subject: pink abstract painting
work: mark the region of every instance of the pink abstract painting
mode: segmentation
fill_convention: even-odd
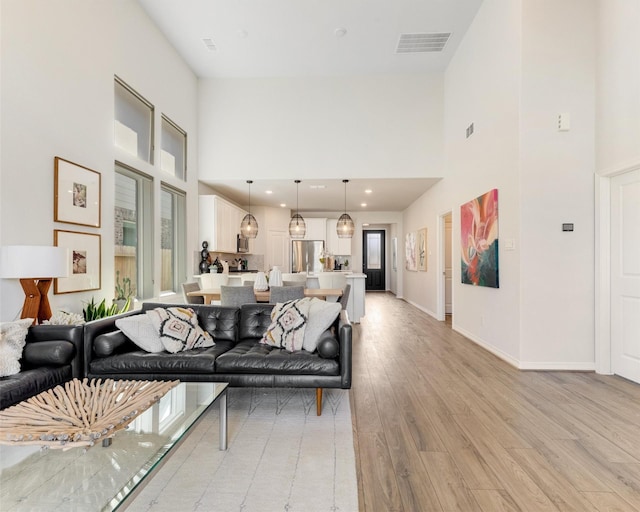
[[[498,190],[494,189],[466,203],[461,206],[461,282],[467,284],[497,288],[499,287],[498,249]]]

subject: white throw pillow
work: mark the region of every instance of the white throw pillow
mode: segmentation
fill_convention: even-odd
[[[21,359],[28,329],[32,324],[34,319],[30,318],[26,318],[13,322],[0,323],[0,377],[3,377],[16,374],[20,372],[20,365],[19,360]]]
[[[136,314],[125,318],[117,319],[115,323],[118,328],[133,342],[142,349],[148,352],[155,353],[162,352],[165,350],[160,337],[159,331],[153,324],[150,318],[145,314]]]
[[[317,298],[313,298],[310,308],[308,321],[304,335],[303,349],[311,352],[315,351],[320,337],[335,321],[341,310],[341,304],[337,302],[328,302]]]

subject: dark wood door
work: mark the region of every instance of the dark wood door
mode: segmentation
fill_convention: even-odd
[[[386,289],[385,284],[385,230],[365,230],[363,233],[363,271],[366,275],[366,282],[365,289],[372,291],[383,291]]]

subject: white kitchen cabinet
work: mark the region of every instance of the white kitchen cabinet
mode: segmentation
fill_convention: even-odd
[[[352,238],[339,238],[336,230],[338,219],[327,219],[326,224],[326,250],[335,256],[351,256],[351,246]]]
[[[321,240],[326,241],[326,218],[306,218],[305,216],[306,232],[304,238],[306,240]]]
[[[206,240],[209,244],[209,251],[215,252],[236,253],[237,249],[237,236],[240,230],[240,224],[246,212],[233,204],[215,195],[201,195],[199,198],[199,228],[200,242]]]

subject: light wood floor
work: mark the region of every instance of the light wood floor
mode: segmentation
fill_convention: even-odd
[[[580,372],[526,372],[517,370],[414,307],[386,293],[367,293],[366,314],[360,325],[354,326],[354,374],[351,399],[361,512],[514,511],[573,511],[577,512],[640,511],[640,386],[620,378]]]

